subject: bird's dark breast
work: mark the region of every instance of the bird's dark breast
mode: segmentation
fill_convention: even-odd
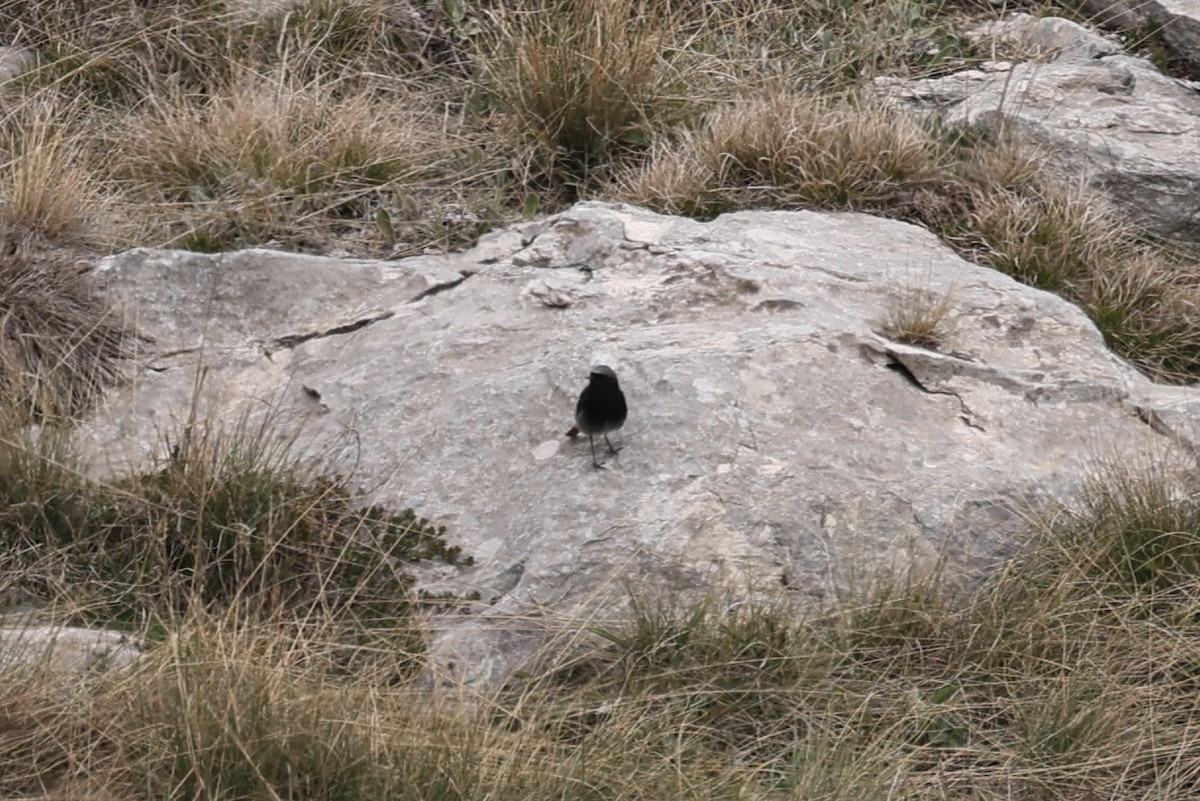
[[[623,395],[617,386],[609,386],[592,382],[581,394],[576,410],[576,421],[582,431],[586,434],[594,435],[609,432],[621,427],[626,419],[627,411],[626,403]]]

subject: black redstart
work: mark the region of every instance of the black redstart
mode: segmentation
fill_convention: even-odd
[[[591,446],[593,466],[599,468],[595,455],[594,436],[603,435],[610,454],[616,454],[619,450],[608,441],[607,433],[615,431],[622,427],[627,417],[626,400],[619,386],[615,372],[609,366],[599,365],[591,369],[588,386],[584,388],[577,402],[575,414],[575,425],[566,435],[573,437],[581,432],[589,436]]]

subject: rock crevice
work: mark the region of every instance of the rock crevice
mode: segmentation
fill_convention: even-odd
[[[395,313],[388,311],[380,311],[366,317],[327,329],[299,334],[289,334],[274,338],[270,345],[264,352],[268,358],[275,352],[286,349],[292,349],[302,344],[313,340],[353,333],[382,320],[390,319]]]

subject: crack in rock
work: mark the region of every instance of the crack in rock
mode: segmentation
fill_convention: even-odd
[[[265,354],[268,358],[274,353],[280,350],[291,349],[308,341],[351,333],[362,329],[377,322],[388,319],[394,316],[394,311],[381,311],[350,323],[319,331],[297,334],[291,334],[276,338],[271,342],[271,346],[265,350]]]
[[[1169,426],[1154,409],[1134,404],[1133,408],[1139,420],[1150,428],[1154,433],[1167,438],[1173,443],[1194,457],[1200,456],[1200,451],[1195,444]]]
[[[183,356],[193,354],[204,349],[200,347],[186,347],[154,354],[145,359],[142,365],[144,368],[157,373],[162,373],[172,369],[168,366],[158,364],[164,360],[171,359],[178,356]]]
[[[886,351],[886,368],[899,373],[906,381],[926,394],[943,395],[954,397],[958,401],[960,409],[959,419],[969,427],[982,431],[987,431],[984,427],[975,422],[971,411],[961,396],[956,392],[949,390],[932,389],[924,385],[913,371],[902,360],[899,355],[891,351]]]
[[[166,373],[172,369],[172,365],[162,364],[164,360],[172,359],[176,357],[189,355],[201,352],[205,349],[202,347],[186,347],[147,356],[140,364],[140,368],[159,374]]]
[[[457,279],[433,285],[415,296],[406,302],[406,305],[416,303],[427,298],[449,290],[458,287],[475,273],[470,272],[460,272],[460,277]]]

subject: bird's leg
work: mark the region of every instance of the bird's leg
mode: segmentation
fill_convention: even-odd
[[[611,443],[608,439],[607,434],[604,434],[604,438],[606,443],[608,447],[608,452],[611,454],[617,454],[622,448],[614,448]]]
[[[594,436],[589,435],[589,442],[591,446],[591,451],[592,457],[593,467],[599,469],[600,465],[596,460],[595,450],[594,445]]]

